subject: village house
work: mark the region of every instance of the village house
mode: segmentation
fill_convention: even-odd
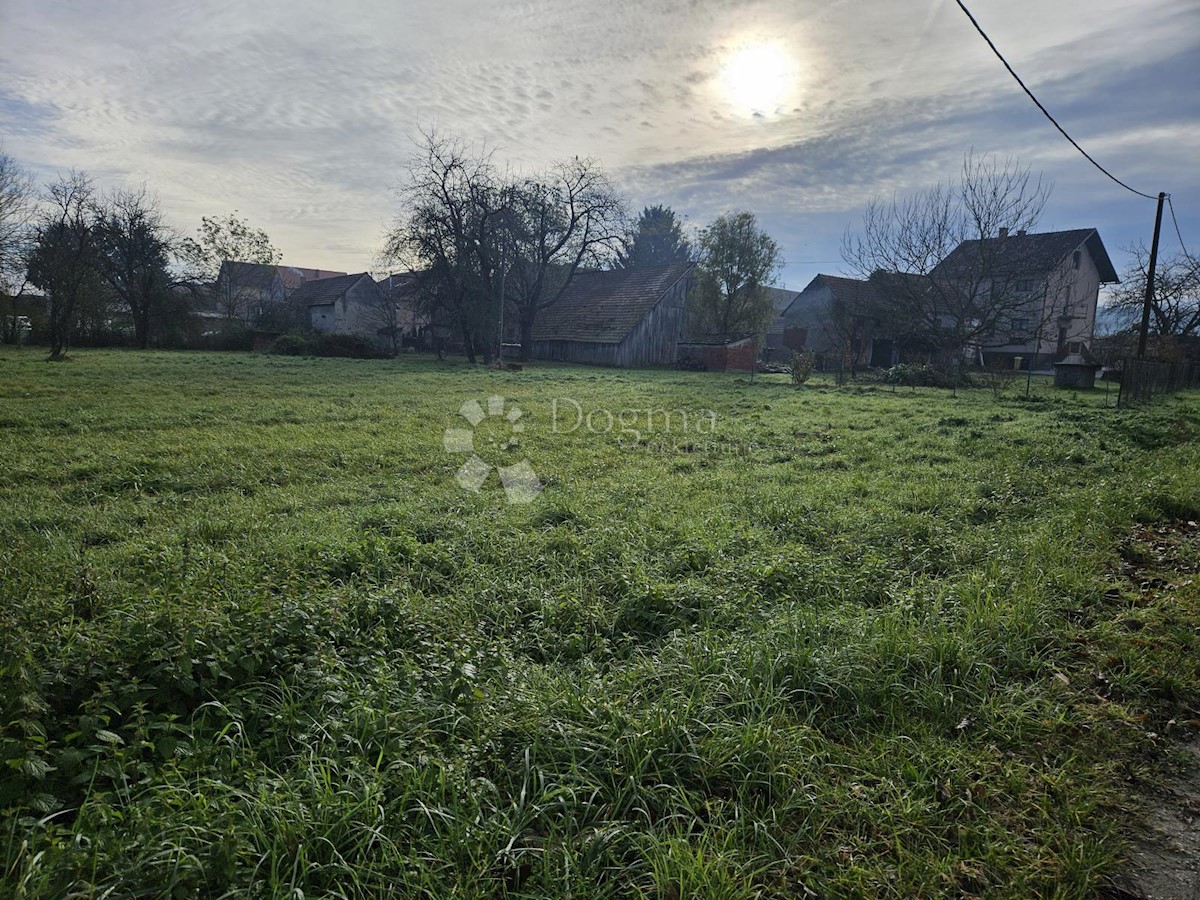
[[[284,330],[292,324],[285,304],[293,292],[306,282],[346,275],[344,272],[288,266],[224,260],[213,288],[213,311],[227,318],[237,318],[265,329],[274,328]]]
[[[940,290],[959,290],[977,300],[981,318],[992,323],[969,349],[972,363],[1008,368],[1046,367],[1070,354],[1088,354],[1094,332],[1100,285],[1119,280],[1096,229],[1011,234],[1002,228],[997,237],[963,242],[926,276],[882,272],[866,280],[821,274],[815,277],[783,314],[784,327],[805,330],[805,348],[842,365],[887,367],[906,360],[917,361],[938,350],[915,341],[906,327],[905,305],[916,290],[930,290],[930,281]]]
[[[306,311],[306,326],[319,333],[354,334],[369,338],[385,350],[390,348],[392,336],[380,333],[386,331],[388,297],[372,277],[366,272],[303,282],[290,296],[288,302],[291,307]]]
[[[787,361],[795,351],[803,348],[802,335],[788,333],[788,327],[784,314],[799,295],[799,292],[777,287],[762,288],[770,297],[773,313],[773,317],[763,338],[761,356],[764,361]]]
[[[666,266],[577,272],[561,299],[540,311],[533,330],[531,357],[538,359],[626,367],[673,365],[676,361],[685,326],[687,294],[692,263],[682,262]]]
[[[1003,228],[998,236],[984,241],[965,241],[933,270],[932,278],[953,278],[989,252],[994,260],[992,278],[981,286],[984,291],[1012,290],[1027,300],[1010,312],[980,349],[984,364],[1025,368],[1039,361],[1049,364],[1071,354],[1087,353],[1094,335],[1100,285],[1120,281],[1096,228],[1032,234],[1023,232],[1011,235]]]

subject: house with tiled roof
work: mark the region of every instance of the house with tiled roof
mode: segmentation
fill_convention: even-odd
[[[1070,354],[1088,352],[1095,330],[1099,286],[1120,281],[1097,230],[1089,228],[1054,232],[1009,234],[1005,228],[996,237],[963,242],[935,267],[929,278],[985,294],[1011,293],[1021,301],[1012,305],[978,349],[984,362],[994,365],[1012,365],[1049,364]]]
[[[789,341],[787,333],[787,324],[783,315],[799,295],[799,292],[777,287],[763,287],[772,304],[773,315],[763,339],[761,353],[763,359],[770,361],[787,360],[798,347],[791,347],[790,344],[796,343],[795,336]]]
[[[782,316],[785,330],[795,335],[792,342],[823,357],[836,357],[849,365],[892,366],[896,360],[898,344],[885,325],[886,319],[884,294],[877,282],[819,273],[793,300]]]
[[[344,275],[344,272],[288,266],[225,260],[221,266],[214,287],[215,309],[228,318],[236,318],[263,327],[276,326],[284,329],[289,324],[285,302],[296,289],[306,282]]]
[[[600,271],[577,271],[564,293],[557,301],[541,310],[533,328],[532,357],[537,359],[627,367],[673,365],[678,357],[678,346],[684,335],[687,294],[693,263],[681,262],[673,265]]]
[[[784,313],[785,326],[805,329],[805,348],[838,358],[839,364],[886,366],[944,355],[945,349],[929,344],[929,321],[914,330],[917,319],[951,321],[947,303],[972,317],[978,334],[966,349],[970,362],[1009,368],[1046,367],[1072,353],[1087,353],[1094,333],[1100,285],[1118,281],[1115,270],[1096,229],[1010,234],[1003,228],[995,237],[962,242],[926,275],[878,272],[868,280],[818,274]]]
[[[313,331],[324,333],[357,334],[379,342],[384,324],[387,296],[368,272],[303,282],[289,297],[288,304],[307,313],[306,322]],[[390,339],[380,342],[386,346]]]

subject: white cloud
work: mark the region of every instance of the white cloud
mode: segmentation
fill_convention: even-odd
[[[777,230],[791,259],[834,258],[842,230],[870,194],[913,189],[953,173],[966,148],[1020,155],[1058,180],[1064,216],[1119,222],[1124,197],[1106,192],[1021,95],[953,3],[937,0],[924,5],[782,0],[707,2],[700,0],[564,0],[318,3],[314,1],[76,3],[65,0],[5,0],[0,15],[0,126],[8,151],[43,171],[77,165],[108,181],[147,181],[182,227],[235,208],[270,233],[291,263],[343,269],[366,268],[394,206],[391,194],[419,122],[497,145],[503,155],[529,167],[572,154],[599,157],[641,202],[671,201],[696,222],[731,207],[754,208]],[[1065,115],[1078,110],[1084,136],[1118,168],[1176,191],[1177,208],[1200,206],[1197,181],[1181,147],[1195,146],[1195,69],[1144,76],[1148,57],[1186,67],[1200,44],[1200,9],[1191,0],[1097,1],[1086,9],[1036,0],[975,0],[976,15],[1049,106]],[[786,106],[759,118],[733,106],[721,83],[722,67],[736,51],[761,41],[784,48],[794,59],[798,82]],[[1113,76],[1127,76],[1144,94],[1131,95]],[[793,269],[788,278],[806,280],[807,270]]]

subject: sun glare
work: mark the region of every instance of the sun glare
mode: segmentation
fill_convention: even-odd
[[[788,52],[778,44],[762,42],[743,46],[731,55],[723,70],[722,81],[728,101],[746,115],[771,115],[789,103],[795,89],[797,67]]]

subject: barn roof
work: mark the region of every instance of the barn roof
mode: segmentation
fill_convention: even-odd
[[[304,282],[293,293],[290,299],[292,303],[304,306],[324,305],[336,302],[361,279],[365,277],[376,287],[375,283],[366,272]]]
[[[596,343],[619,343],[629,335],[666,293],[688,274],[694,264],[681,262],[673,265],[601,271],[578,271],[563,296],[556,302],[540,311],[532,333],[534,341],[578,341]]]
[[[987,261],[989,266],[994,265],[1005,275],[1036,275],[1052,271],[1074,250],[1086,247],[1099,271],[1101,283],[1117,283],[1119,278],[1096,229],[1091,228],[1045,233],[1018,233],[1000,237],[964,241],[933,269],[932,275],[952,276],[968,272],[985,250],[995,256]]]

